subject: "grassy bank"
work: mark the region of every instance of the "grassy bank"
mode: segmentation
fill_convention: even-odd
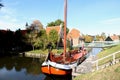
[[[48,49],[44,50],[35,50],[29,51],[29,53],[40,54],[48,54],[49,50],[48,52]],[[52,52],[58,54],[62,53],[63,51],[63,49],[53,49]]]
[[[118,46],[114,46],[110,48],[107,48],[101,52],[96,56],[99,58],[101,58],[108,55],[118,51],[120,50],[120,45],[116,45]]]
[[[89,73],[80,75],[81,76],[77,76],[74,80],[120,80],[120,75],[119,77],[120,73],[120,63],[119,63],[117,64],[116,64],[112,66],[105,68],[104,69]],[[120,51],[120,45],[116,45],[118,46],[112,46],[114,47],[104,49],[104,50],[97,55],[98,59],[106,56],[118,51]],[[112,60],[112,57],[108,57],[110,58],[107,58],[103,60],[100,61],[99,64],[100,65],[108,62]],[[120,58],[120,53],[115,55],[117,57],[115,58]]]
[[[120,45],[116,45],[118,46],[114,46],[110,48],[108,48],[104,50],[98,54],[97,55],[98,59],[99,59],[103,57],[111,54],[115,52],[120,51]],[[99,60],[99,64],[97,65],[101,65],[104,64],[113,60],[113,56],[111,56],[107,58],[100,61]],[[120,58],[120,53],[119,53],[115,55],[116,59],[119,58]]]
[[[29,51],[29,53],[40,54],[47,54],[48,52],[48,50],[31,50],[33,51]]]
[[[118,64],[120,63],[116,64],[107,68],[97,71],[91,73],[83,74],[75,78],[74,80],[120,80],[120,64]]]

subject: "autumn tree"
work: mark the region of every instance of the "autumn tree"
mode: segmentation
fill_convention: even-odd
[[[94,41],[99,41],[100,36],[99,35],[95,35],[94,37]]]
[[[93,41],[93,37],[89,35],[85,35],[84,34],[85,42],[89,43]]]
[[[102,31],[101,35],[95,35],[94,37],[94,41],[102,41],[100,40],[104,41],[106,38],[106,34],[103,32]]]
[[[106,35],[103,31],[101,34],[102,39],[105,40],[106,39]]]
[[[34,20],[30,26],[29,27],[27,22],[26,24],[26,28],[32,30],[33,31],[34,30],[37,34],[41,29],[42,31],[43,27],[42,23],[38,20]]]

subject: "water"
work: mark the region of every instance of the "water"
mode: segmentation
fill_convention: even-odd
[[[28,58],[26,57],[3,57],[5,58],[0,58],[0,80],[70,80],[70,77],[69,79],[65,79],[65,76],[64,78],[60,77],[51,76],[47,76],[43,74],[42,75],[41,69],[41,65],[43,61],[43,59]]]
[[[94,56],[98,54],[98,53],[102,51],[102,48],[92,48],[92,49],[89,54],[91,55],[95,55]]]

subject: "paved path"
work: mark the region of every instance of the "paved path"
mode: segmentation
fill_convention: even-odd
[[[93,64],[91,63],[97,59],[96,57],[91,55],[92,56],[90,56],[84,61],[79,65],[77,66],[76,71],[76,73],[74,68],[73,72],[73,76],[77,76],[81,74],[87,73],[92,71],[92,66]]]

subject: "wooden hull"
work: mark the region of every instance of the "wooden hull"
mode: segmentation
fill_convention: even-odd
[[[42,68],[41,69],[44,74],[55,75],[61,75],[59,76],[64,75],[69,75],[70,74],[71,76],[72,70],[72,69],[67,70],[59,69],[56,68],[51,66],[42,66]]]
[[[66,75],[71,75],[72,73],[72,68],[76,67],[79,63],[80,62],[84,61],[81,59],[83,59],[85,55],[84,52],[81,52],[75,51],[71,53],[71,56],[67,56],[65,59],[65,61],[63,61],[63,59],[62,55],[60,55],[56,56],[52,54],[52,52],[48,54],[48,58],[47,56],[46,61],[44,61],[42,65],[41,70],[44,74],[55,75],[63,75],[61,76]]]
[[[59,63],[52,62],[48,60],[48,61],[43,63],[41,69],[41,70],[44,74],[57,75],[71,75],[72,71],[72,68],[70,66],[62,64],[57,64]]]

